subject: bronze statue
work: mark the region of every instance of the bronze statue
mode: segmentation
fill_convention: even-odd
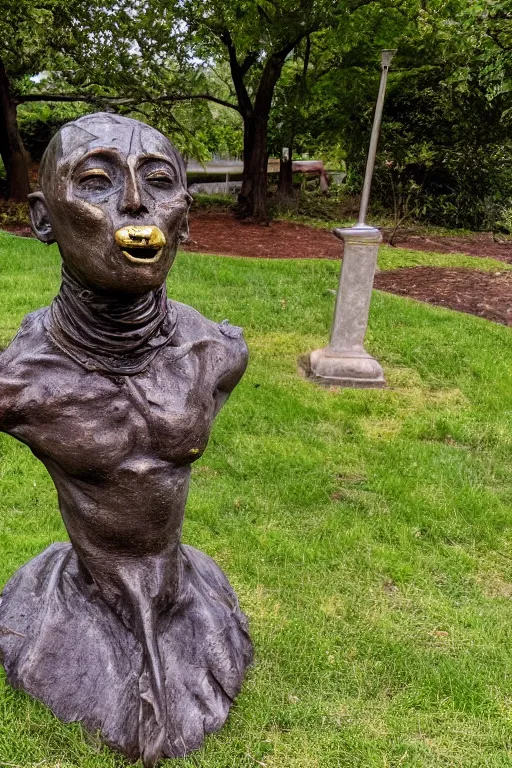
[[[181,238],[186,236],[189,203],[183,160],[165,137],[147,125],[117,115],[97,113],[66,124],[50,142],[40,168],[41,191],[30,196],[33,231],[45,244],[57,241],[63,261],[61,290],[51,305],[27,316],[11,345],[0,356],[0,428],[27,445],[45,465],[56,486],[60,509],[71,543],[55,543],[11,577],[0,600],[0,654],[9,682],[45,702],[62,721],[80,721],[90,731],[100,730],[105,743],[150,767],[163,757],[183,756],[201,745],[206,734],[222,727],[253,655],[246,619],[224,574],[208,556],[179,542],[192,463],[205,451],[212,422],[246,368],[247,350],[240,328],[209,321],[192,308],[167,299],[165,281]]]

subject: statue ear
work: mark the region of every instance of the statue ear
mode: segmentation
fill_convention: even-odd
[[[50,244],[55,242],[48,212],[46,201],[42,192],[35,192],[28,195],[32,229],[39,240],[46,244]]]
[[[179,242],[183,243],[187,241],[189,237],[189,231],[188,212],[193,201],[193,198],[185,188],[185,198],[187,206],[187,210],[180,224],[178,232],[178,236]]]
[[[183,243],[187,241],[189,237],[189,228],[188,217],[186,214],[183,218],[178,231],[178,236],[179,242]]]

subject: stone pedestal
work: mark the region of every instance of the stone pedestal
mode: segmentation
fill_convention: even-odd
[[[366,332],[379,244],[383,238],[380,231],[364,224],[359,224],[351,228],[334,230],[335,235],[344,241],[345,247],[330,343],[325,347],[313,351],[300,362],[308,378],[318,383],[331,386],[366,388],[381,388],[386,386],[382,367],[372,356],[367,353],[363,345]]]

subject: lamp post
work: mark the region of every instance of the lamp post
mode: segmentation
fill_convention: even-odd
[[[335,229],[334,234],[344,241],[344,253],[330,341],[326,347],[311,352],[301,363],[309,378],[318,383],[346,387],[370,387],[377,388],[386,386],[382,366],[365,349],[363,345],[366,332],[379,244],[383,238],[379,230],[365,223],[370,193],[383,108],[387,78],[390,64],[396,50],[383,50],[381,58],[382,71],[369,148],[358,222],[355,226],[344,229]]]

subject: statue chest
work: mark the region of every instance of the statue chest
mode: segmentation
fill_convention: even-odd
[[[135,376],[109,377],[68,366],[63,369],[47,370],[44,377],[32,382],[24,394],[21,419],[12,434],[25,442],[40,458],[48,457],[72,475],[111,473],[135,457],[145,457],[178,465],[190,463],[199,457],[205,449],[215,411],[215,378],[201,360],[192,355],[169,366],[162,360],[148,372]]]

